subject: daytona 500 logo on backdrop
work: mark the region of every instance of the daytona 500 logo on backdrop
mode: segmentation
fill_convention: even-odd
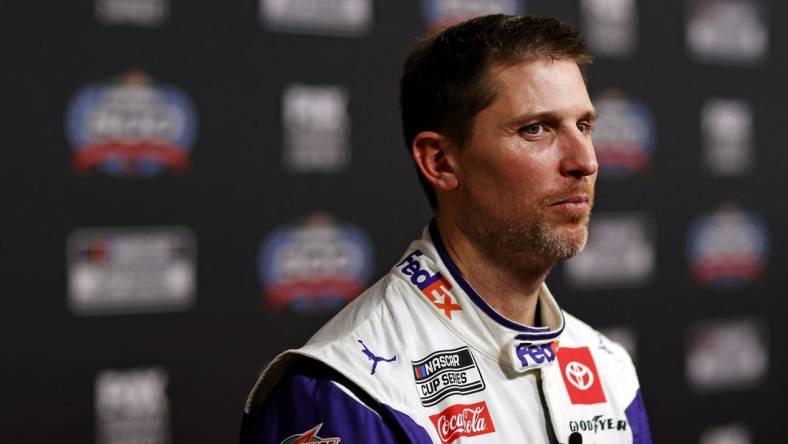
[[[524,9],[522,5],[525,0],[422,0],[422,12],[429,32],[437,32],[445,28],[477,16],[501,13],[511,15],[522,15]]]
[[[143,72],[131,71],[109,81],[93,83],[81,89],[70,102],[66,115],[66,135],[74,151],[73,166],[76,171],[82,173],[95,169],[114,176],[151,176],[167,170],[183,173],[189,168],[189,153],[196,137],[197,129],[196,114],[189,98],[179,89],[170,85],[155,83]]]
[[[653,154],[656,144],[656,127],[654,118],[649,108],[642,102],[626,96],[618,90],[607,90],[597,96],[594,101],[599,117],[594,127],[593,141],[599,164],[599,175],[606,177],[626,177],[636,173],[642,173],[650,167]]]
[[[273,230],[261,245],[258,260],[259,277],[264,288],[264,304],[275,310],[287,308],[299,311],[334,311],[359,294],[364,288],[370,277],[373,267],[372,247],[365,233],[353,225],[335,222],[328,214],[314,213],[300,222],[279,227]]]
[[[687,251],[692,276],[697,283],[721,287],[739,286],[760,279],[764,272],[769,250],[769,241],[766,226],[762,219],[754,213],[742,210],[734,204],[728,204],[713,212],[699,216],[691,225],[689,229]]]

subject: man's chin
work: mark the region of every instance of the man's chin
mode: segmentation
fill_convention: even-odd
[[[588,236],[587,224],[583,223],[580,223],[567,226],[556,227],[548,232],[542,232],[540,236],[541,245],[543,252],[546,256],[551,257],[557,262],[566,260],[576,255],[585,247]]]

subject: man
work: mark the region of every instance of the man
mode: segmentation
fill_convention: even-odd
[[[271,364],[249,396],[240,439],[245,443],[398,443],[402,442],[537,443],[651,443],[651,439],[634,367],[624,349],[560,309],[543,282],[552,266],[578,253],[585,245],[597,171],[591,136],[595,115],[580,67],[590,61],[576,32],[556,19],[496,15],[475,18],[418,43],[405,62],[401,84],[401,107],[406,141],[435,212],[435,218],[389,273],[336,316],[302,348],[284,353]]]

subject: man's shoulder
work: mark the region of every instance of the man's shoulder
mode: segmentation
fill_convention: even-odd
[[[331,343],[346,340],[355,333],[364,331],[379,332],[385,324],[393,322],[393,318],[403,316],[406,312],[401,310],[409,289],[394,273],[387,273],[334,316],[310,338],[305,347],[315,349],[324,347]]]
[[[302,442],[291,438],[309,438],[308,434],[320,435],[327,442],[378,442],[385,443],[408,442],[430,442],[425,430],[406,415],[376,400],[344,374],[320,361],[301,356],[293,359],[289,367],[264,400],[245,411],[242,421],[241,443],[256,443]],[[358,427],[362,423],[367,427]]]
[[[286,375],[295,360],[306,358],[320,362],[346,377],[380,400],[387,400],[392,394],[392,380],[400,377],[404,367],[392,359],[398,351],[407,349],[408,338],[406,332],[411,332],[406,326],[417,324],[412,318],[413,310],[408,308],[414,301],[408,301],[410,289],[402,280],[390,272],[378,281],[349,304],[327,323],[302,347],[284,352],[275,358],[262,374],[250,395],[247,408],[265,398],[271,389]]]
[[[611,339],[601,332],[571,314],[564,312],[565,319],[566,323],[565,332],[561,340],[560,347],[588,348],[592,353],[596,359],[611,364],[613,368],[617,368],[621,373],[630,373],[634,375],[635,369],[631,358],[628,351],[620,344]]]

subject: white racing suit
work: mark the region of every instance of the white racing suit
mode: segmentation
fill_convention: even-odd
[[[648,444],[652,442],[635,369],[625,349],[560,309],[545,285],[541,288],[538,301],[538,328],[516,323],[497,313],[470,287],[448,255],[433,222],[420,239],[412,243],[399,263],[384,277],[334,317],[304,347],[279,354],[259,379],[247,401],[241,432],[241,443],[472,443],[551,443]]]

